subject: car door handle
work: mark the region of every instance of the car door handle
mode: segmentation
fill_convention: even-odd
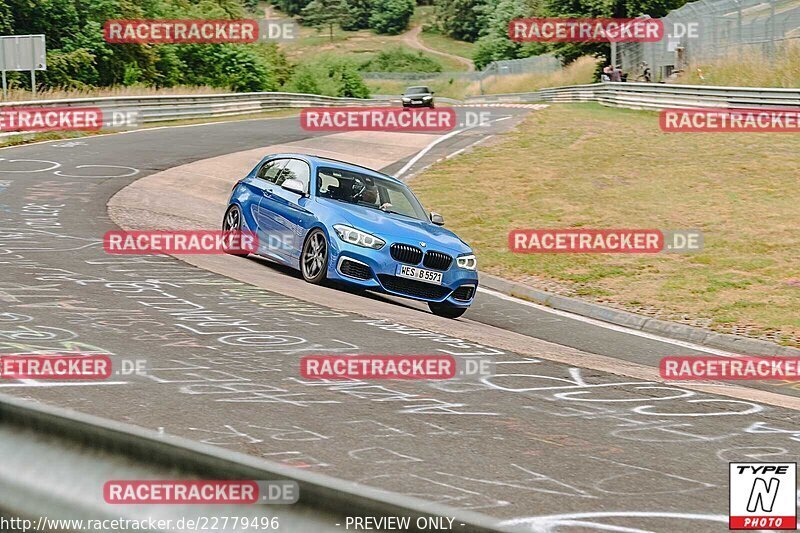
[[[269,197],[273,195],[272,190],[266,189],[262,191],[262,192],[265,197]]]

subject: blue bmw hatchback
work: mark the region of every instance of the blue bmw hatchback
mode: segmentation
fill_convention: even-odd
[[[350,163],[305,154],[276,154],[265,158],[244,178],[235,184],[223,221],[223,231],[247,230],[257,232],[259,245],[257,254],[299,270],[306,281],[317,284],[327,279],[346,283],[365,289],[425,301],[433,313],[450,318],[460,317],[472,303],[478,284],[477,261],[470,247],[452,232],[441,227],[444,221],[440,215],[426,212],[416,197],[404,183],[385,174]]]

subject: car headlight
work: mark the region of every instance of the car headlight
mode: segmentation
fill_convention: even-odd
[[[477,270],[477,261],[475,255],[469,254],[457,258],[457,266],[464,269],[471,270]]]
[[[402,100],[404,102],[409,102],[411,99],[408,97],[403,97]]]
[[[346,225],[334,225],[333,227],[340,239],[348,243],[377,250],[383,247],[386,242],[378,237]]]
[[[433,97],[431,96],[425,96],[424,95],[423,100],[429,100]]]

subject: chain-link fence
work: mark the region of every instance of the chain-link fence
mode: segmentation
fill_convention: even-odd
[[[450,72],[416,73],[366,72],[360,73],[364,79],[406,81],[412,82],[417,81],[425,81],[441,79],[448,79],[472,81],[480,81],[492,76],[502,76],[518,74],[535,73],[547,74],[561,70],[561,62],[553,55],[543,55],[520,59],[496,61],[489,64],[482,71],[466,72],[468,71]]]
[[[655,43],[621,43],[618,50],[618,65],[629,74],[628,81],[659,81],[665,79],[677,71],[684,71],[690,65],[753,52],[762,54],[768,62],[775,55],[783,43],[793,39],[800,39],[800,0],[702,0],[686,4],[663,18],[665,39]],[[649,68],[651,80],[645,80],[645,68]]]

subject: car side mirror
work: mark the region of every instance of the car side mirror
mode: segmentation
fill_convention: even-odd
[[[286,179],[281,185],[282,188],[298,194],[302,196],[306,196],[306,189],[305,184],[301,181],[297,179]]]
[[[430,219],[432,223],[439,226],[443,226],[445,224],[443,216],[437,213],[431,211],[430,215]]]
[[[431,91],[431,93],[429,94],[434,95],[435,93],[435,91]]]

